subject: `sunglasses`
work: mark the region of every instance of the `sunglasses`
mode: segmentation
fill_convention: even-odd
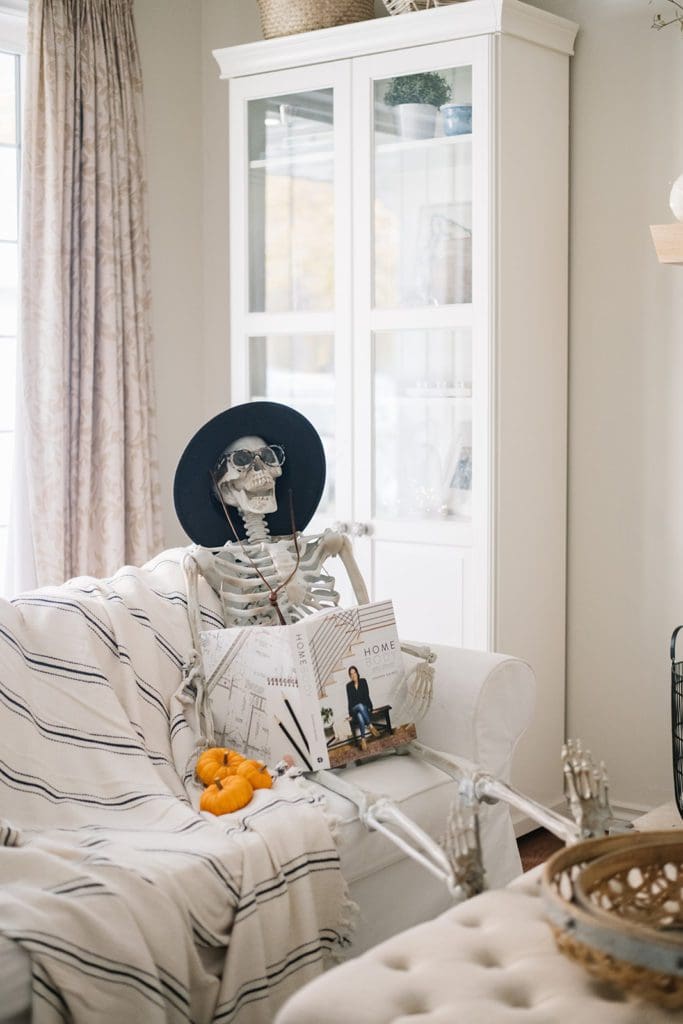
[[[257,457],[263,465],[271,468],[283,466],[285,459],[285,453],[283,447],[279,445],[268,445],[255,450],[238,449],[223,455],[216,466],[216,475],[220,476],[230,466],[240,472],[245,472],[251,469]]]

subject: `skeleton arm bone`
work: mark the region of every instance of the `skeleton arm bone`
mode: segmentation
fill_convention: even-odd
[[[321,539],[319,555],[321,563],[328,557],[339,556],[345,569],[352,587],[356,601],[360,605],[369,603],[369,595],[359,567],[355,559],[351,542],[347,536],[336,531],[326,530]]]

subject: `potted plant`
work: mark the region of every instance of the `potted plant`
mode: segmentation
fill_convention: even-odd
[[[333,717],[333,709],[329,707],[322,707],[320,712],[324,723],[324,735],[328,741],[333,740],[335,736],[334,731],[334,727],[332,723]]]
[[[399,77],[392,79],[387,89],[384,99],[385,104],[397,108],[399,132],[405,138],[417,139],[432,138],[435,133],[436,116],[440,107],[450,99],[451,91],[447,80],[437,72],[424,72]]]

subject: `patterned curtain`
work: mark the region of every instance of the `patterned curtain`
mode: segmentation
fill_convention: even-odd
[[[76,574],[107,575],[124,563],[140,564],[162,546],[159,493],[153,415],[154,402],[150,316],[150,264],[143,151],[142,84],[131,0],[30,0],[25,96],[22,196],[22,339],[23,423],[30,519],[38,585],[57,583]]]

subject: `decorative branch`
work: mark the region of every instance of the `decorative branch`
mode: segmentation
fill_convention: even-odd
[[[659,30],[673,24],[678,24],[683,32],[683,4],[677,0],[666,0],[674,10],[672,17],[667,20],[662,14],[658,13],[653,17],[652,28]]]

